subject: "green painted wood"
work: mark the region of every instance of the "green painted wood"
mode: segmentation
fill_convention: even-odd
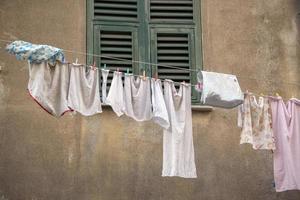
[[[93,45],[94,40],[93,31],[94,30],[93,23],[93,15],[94,1],[92,0],[87,0],[86,3],[87,8],[86,17],[87,21],[86,22],[86,48],[87,54],[93,54],[94,51],[93,50],[94,46]],[[92,63],[92,56],[87,55],[86,58],[87,65]]]

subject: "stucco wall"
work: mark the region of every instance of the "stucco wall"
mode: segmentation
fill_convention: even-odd
[[[254,200],[278,199],[300,200],[300,193],[295,191],[276,193],[273,188],[272,153],[265,151],[254,151],[247,145],[239,145],[240,132],[236,125],[236,110],[217,109],[208,113],[193,111],[194,141],[198,179],[161,178],[162,152],[162,129],[152,123],[138,123],[125,117],[118,118],[109,108],[105,108],[103,114],[91,117],[84,117],[68,114],[58,120],[43,111],[28,95],[26,89],[28,74],[26,63],[18,61],[3,51],[4,44],[0,43],[0,64],[4,69],[0,72],[0,198],[12,200],[53,199],[101,199],[105,200],[160,199],[189,200],[193,199],[218,200]],[[204,65],[207,70],[238,74],[242,88],[255,92],[271,93],[278,92],[286,99],[293,95],[300,98],[300,87],[284,83],[288,81],[300,83],[299,40],[300,21],[296,14],[300,9],[296,0],[244,0],[202,0],[202,14]],[[36,43],[44,43],[67,49],[85,51],[85,0],[48,1],[44,0],[0,0],[0,37],[12,40],[19,38]],[[74,60],[77,55],[67,55],[68,60]],[[84,57],[78,55],[80,61],[84,63]],[[257,78],[265,81],[257,81],[251,78]]]

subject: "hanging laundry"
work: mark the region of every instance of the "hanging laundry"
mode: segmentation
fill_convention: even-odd
[[[30,94],[33,98],[44,110],[53,115],[57,117],[62,116],[66,112],[70,110],[67,99],[68,95],[69,83],[70,69],[68,64],[57,63],[55,66],[50,66],[47,62],[43,62],[39,64],[33,63],[29,63],[29,75],[28,90]]]
[[[122,72],[119,72],[115,71],[113,77],[110,89],[108,93],[108,95],[106,99],[106,103],[111,106],[113,110],[117,115],[119,117],[123,115],[124,113],[125,106],[123,89],[122,76]]]
[[[224,108],[232,108],[237,106],[243,103],[243,92],[242,92],[237,79],[235,75],[226,74],[211,72],[202,71],[197,74],[198,83],[195,88],[201,92],[201,102],[204,104]]]
[[[107,69],[101,69],[102,79],[102,103],[105,104],[106,104],[107,90],[107,79],[109,74],[109,70]]]
[[[191,86],[185,83],[181,83],[179,90],[177,91],[174,85],[174,82],[170,80],[165,80],[164,85],[164,96],[167,109],[169,116],[170,123],[170,127],[164,130],[163,143],[163,165],[162,176],[177,176],[185,178],[197,178],[194,156],[193,136],[192,129],[191,99]]]
[[[70,79],[70,83],[68,97],[68,106],[72,109],[80,113],[85,116],[90,116],[102,112],[100,96],[99,87],[99,74],[97,70],[91,69],[87,71],[86,70],[85,66],[79,64],[77,65],[73,64],[71,66]]]
[[[124,97],[125,105],[124,110],[123,110],[126,115],[136,120],[137,121],[146,121],[151,119],[152,117],[151,93],[151,91],[150,78],[146,77],[140,77],[138,76],[135,81],[135,77],[131,74],[125,74],[124,87]]]
[[[152,95],[151,96],[152,100],[153,118],[152,116],[153,121],[162,127],[166,129],[168,129],[170,125],[168,114],[162,90],[162,86],[161,81],[160,79],[156,79],[152,78],[151,81],[151,91]]]
[[[29,60],[30,63],[40,63],[44,61],[48,61],[51,65],[55,65],[56,61],[64,62],[64,54],[62,50],[62,49],[47,45],[38,45],[23,41],[15,41],[6,46],[6,50],[10,53],[15,55],[17,59],[22,60]]]
[[[269,104],[269,98],[259,97],[258,103],[255,96],[249,93],[245,93],[245,98],[243,104],[239,106],[238,113],[238,126],[242,128],[240,144],[248,143],[252,145],[253,149],[260,149],[275,150],[275,143],[274,136],[271,123],[272,123],[271,112]]]
[[[273,127],[275,137],[276,145],[276,149],[274,152],[273,160],[274,162],[274,173],[275,187],[277,192],[280,192],[290,190],[300,190],[300,100],[292,99],[288,101],[286,106],[281,97],[270,97],[271,107],[272,111]]]

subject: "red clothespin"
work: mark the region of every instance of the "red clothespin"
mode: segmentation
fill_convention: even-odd
[[[94,61],[92,68],[94,70],[96,70],[96,61]]]

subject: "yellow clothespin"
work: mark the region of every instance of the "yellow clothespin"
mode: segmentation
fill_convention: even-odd
[[[264,94],[262,93],[260,93],[260,96],[264,96]]]
[[[144,69],[143,74],[143,80],[146,80],[145,71]]]
[[[280,97],[279,93],[276,93],[276,96],[279,97]]]

